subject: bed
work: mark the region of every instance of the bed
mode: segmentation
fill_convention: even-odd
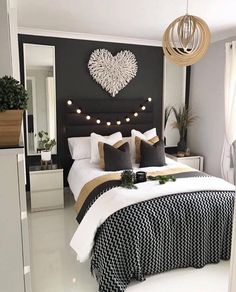
[[[166,157],[166,165],[161,167],[138,168],[137,164],[133,164],[134,171],[142,170],[150,174],[172,174],[176,177],[176,181],[161,185],[156,181],[149,181],[137,184],[137,189],[126,189],[120,186],[119,172],[105,172],[87,159],[75,160],[72,166],[68,177],[68,181],[75,198],[76,204],[78,227],[71,241],[71,246],[77,254],[77,259],[82,262],[91,258],[91,271],[97,279],[100,292],[124,292],[131,280],[144,281],[146,275],[161,273],[172,269],[190,267],[200,268],[210,263],[217,263],[221,260],[229,260],[231,247],[232,223],[235,187],[221,179],[210,176],[185,166]]]

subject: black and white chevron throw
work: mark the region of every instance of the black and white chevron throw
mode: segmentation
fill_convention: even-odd
[[[230,258],[234,196],[234,191],[197,191],[199,192],[187,193],[165,196],[131,205],[118,211],[109,217],[101,226],[96,234],[91,263],[91,270],[98,280],[100,292],[123,292],[132,279],[140,281],[145,280],[145,275],[149,275],[164,272],[172,269],[188,267],[200,268],[209,263],[217,263],[221,260],[227,260]]]

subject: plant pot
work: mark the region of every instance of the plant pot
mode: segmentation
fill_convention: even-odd
[[[19,146],[19,142],[21,130],[22,120],[24,110],[8,110],[4,112],[0,112],[0,145],[1,147],[14,146]]]
[[[180,137],[180,140],[177,145],[177,151],[180,152],[186,152],[187,146],[186,141],[184,137]]]
[[[41,160],[44,161],[51,161],[51,151],[41,151]]]

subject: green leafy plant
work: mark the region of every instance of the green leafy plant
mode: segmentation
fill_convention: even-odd
[[[137,186],[134,185],[135,179],[135,175],[133,171],[131,170],[126,170],[121,173],[121,187],[127,188],[130,189],[137,189]]]
[[[51,151],[52,149],[56,144],[56,140],[54,139],[50,139],[49,134],[48,136],[48,132],[41,130],[43,131],[39,131],[37,135],[36,133],[35,136],[38,136],[39,140],[40,149],[46,151]]]
[[[0,112],[3,112],[7,110],[15,110],[20,109],[18,110],[23,110],[27,109],[27,103],[28,97],[27,92],[23,86],[16,80],[13,77],[9,76],[5,76],[1,78],[0,79]]]
[[[153,181],[159,181],[159,184],[164,184],[169,181],[173,181],[174,182],[176,181],[176,177],[172,175],[162,175],[160,176],[148,176],[147,179]]]

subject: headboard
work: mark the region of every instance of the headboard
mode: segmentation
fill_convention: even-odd
[[[68,137],[80,137],[89,136],[93,132],[103,135],[109,135],[117,131],[120,131],[124,137],[130,136],[132,128],[143,132],[155,127],[157,128],[157,134],[162,137],[162,109],[157,107],[155,109],[155,99],[148,103],[147,98],[113,98],[109,97],[105,99],[92,98],[84,99],[72,99],[72,104],[68,106],[67,101],[69,100],[64,100],[60,105],[65,109],[59,111],[65,113],[58,118],[58,124],[62,125],[58,128],[61,132],[57,135],[63,137],[58,143],[58,151],[65,154],[61,156],[61,162],[63,166],[66,178],[72,163],[73,162],[70,156],[67,140]],[[88,114],[92,118],[89,120],[85,119]],[[95,123],[97,119],[101,120],[100,124]],[[81,114],[76,112],[77,109],[81,109]],[[134,112],[138,112],[138,116],[134,117]],[[107,121],[111,122],[110,127],[106,123]],[[117,121],[121,121],[121,125],[117,125]],[[140,109],[144,104],[145,110]],[[126,117],[130,118],[129,122],[126,121]]]

